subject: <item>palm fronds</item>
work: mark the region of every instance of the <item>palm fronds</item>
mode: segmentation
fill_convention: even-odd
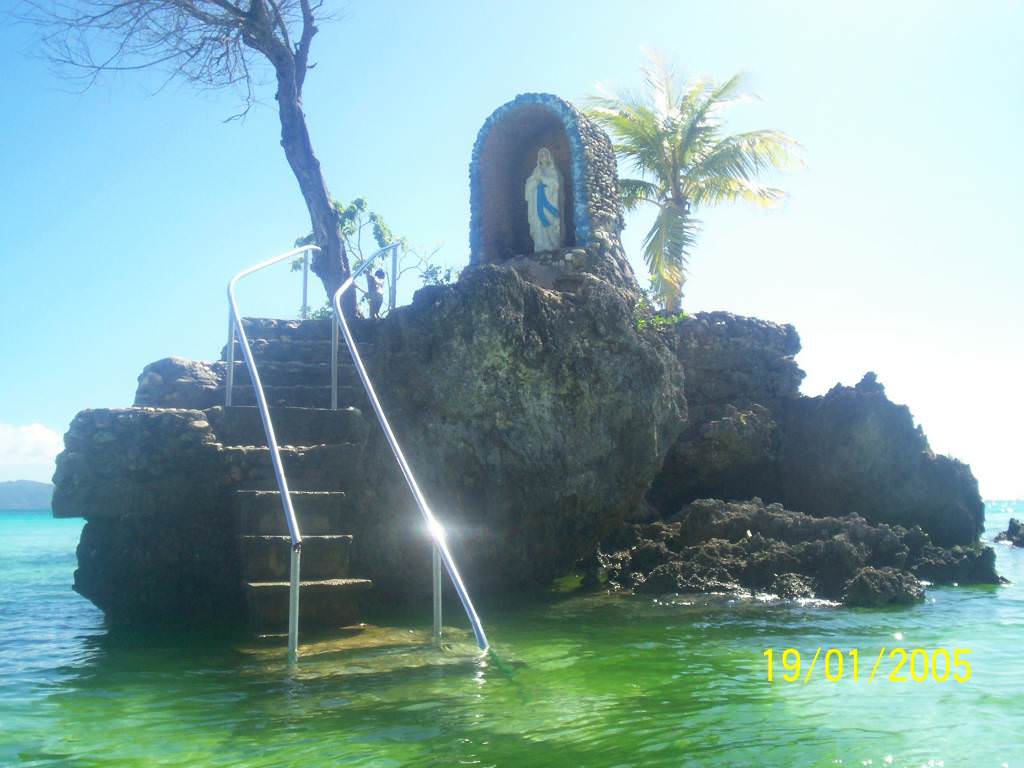
[[[652,56],[650,64],[642,69],[647,89],[642,93],[592,97],[590,115],[610,133],[616,155],[637,173],[637,177],[620,179],[620,191],[625,209],[632,210],[646,202],[658,206],[660,212],[644,241],[644,254],[654,287],[667,306],[678,305],[688,259],[701,225],[692,216],[692,208],[740,200],[764,206],[776,204],[786,196],[782,189],[758,183],[757,177],[767,171],[794,166],[797,143],[781,131],[761,130],[729,135],[724,134],[723,113],[729,106],[747,98],[741,91],[742,76],[738,74],[719,84],[706,79],[685,83],[661,57]]]

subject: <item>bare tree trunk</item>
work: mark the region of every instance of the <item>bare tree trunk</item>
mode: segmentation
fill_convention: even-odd
[[[302,37],[295,51],[274,36],[274,22],[263,0],[253,0],[246,18],[245,43],[266,55],[274,66],[278,88],[276,96],[281,127],[281,145],[301,191],[309,213],[315,241],[322,249],[313,259],[312,266],[331,299],[349,273],[350,268],[337,214],[334,208],[318,161],[313,150],[302,106],[302,87],[306,73],[309,42],[316,31],[310,11],[307,16]],[[356,299],[354,291],[343,297],[343,308],[348,318],[356,316]]]
[[[323,282],[329,297],[333,295],[349,272],[350,267],[340,231],[337,213],[332,204],[320,166],[312,147],[299,94],[295,93],[294,80],[287,71],[278,70],[278,99],[282,146],[291,169],[297,180],[308,210],[315,239],[322,249],[313,259],[313,270]],[[344,309],[349,317],[354,316],[356,304],[354,291],[344,297]]]
[[[319,163],[314,153],[302,107],[303,83],[310,67],[309,57],[322,0],[26,0],[20,17],[44,29],[43,43],[52,62],[84,77],[88,86],[102,73],[156,67],[170,70],[170,75],[206,87],[245,86],[246,92],[244,115],[255,101],[250,58],[256,51],[275,68],[282,146],[308,209],[315,241],[322,249],[313,260],[313,269],[332,297],[350,271],[338,214],[334,209]],[[351,293],[343,304],[349,317],[355,315],[356,299]]]

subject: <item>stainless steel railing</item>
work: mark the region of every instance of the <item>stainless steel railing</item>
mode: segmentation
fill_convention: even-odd
[[[487,651],[489,644],[478,615],[447,545],[444,528],[434,515],[420,489],[385,414],[358,350],[341,306],[341,296],[354,285],[356,279],[386,253],[397,250],[401,243],[395,243],[382,249],[368,258],[344,281],[331,299],[336,321],[332,325],[331,364],[331,409],[338,408],[337,387],[339,329],[343,336],[366,394],[423,518],[432,541],[433,632],[435,640],[440,641],[442,632],[442,565],[449,576],[471,625],[478,647]],[[302,538],[294,510],[267,401],[238,308],[235,287],[242,278],[302,253],[304,257],[304,273],[308,267],[308,253],[320,250],[316,245],[309,245],[293,249],[251,267],[235,275],[228,284],[229,324],[225,404],[231,407],[234,378],[234,350],[236,335],[250,376],[264,429],[292,545],[290,569],[288,653],[290,663],[297,660],[300,575]],[[303,300],[303,315],[307,315],[307,292],[304,275]]]
[[[392,249],[400,247],[400,243],[395,243],[382,249],[370,257],[345,280],[332,297],[332,304],[336,321],[335,326],[341,330],[358,375],[379,423],[423,518],[433,543],[433,594],[434,638],[441,639],[441,563],[446,570],[469,620],[480,650],[487,650],[489,646],[484,630],[447,545],[444,528],[434,515],[418,485],[384,411],[359,353],[341,305],[341,298],[354,284],[355,280],[381,256]],[[332,365],[336,370],[336,361],[332,359]]]
[[[320,248],[310,245],[291,250],[241,271],[232,278],[227,289],[229,304],[229,328],[225,404],[231,406],[234,380],[234,346],[236,335],[250,376],[264,430],[291,542],[288,642],[288,658],[293,664],[297,659],[299,602],[302,537],[291,499],[290,492],[265,394],[238,308],[235,290],[237,283],[244,277],[302,253],[307,254]],[[304,288],[304,308],[307,301]]]

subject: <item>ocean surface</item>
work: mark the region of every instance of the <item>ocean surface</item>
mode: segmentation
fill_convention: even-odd
[[[908,609],[866,610],[692,596],[660,601],[622,596],[557,597],[527,604],[485,603],[479,608],[495,648],[490,656],[477,655],[454,604],[446,606],[453,628],[442,650],[425,644],[430,606],[415,614],[377,616],[377,626],[358,636],[311,644],[294,674],[284,665],[282,650],[202,635],[129,637],[108,634],[99,611],[70,589],[81,521],[57,520],[44,512],[0,512],[0,765],[5,766],[589,766],[877,766],[1024,767],[1024,551],[997,544],[999,571],[1013,583],[1007,586],[930,588],[925,603]],[[1004,529],[1011,514],[1024,518],[1024,502],[988,504],[986,539]],[[889,680],[898,659],[884,656],[873,682],[868,677],[881,648],[923,649]],[[965,667],[955,667],[943,683],[944,657],[940,650],[968,649],[972,676],[957,683]],[[798,682],[783,681],[785,648],[801,651]],[[845,653],[841,677],[836,654],[830,656],[831,681],[825,677],[826,652],[833,647]],[[766,649],[774,649],[774,680],[768,682]],[[852,649],[858,650],[859,678],[854,682]]]

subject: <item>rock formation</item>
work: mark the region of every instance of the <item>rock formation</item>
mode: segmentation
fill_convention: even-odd
[[[799,396],[798,337],[794,328],[721,312],[699,314],[674,324],[649,322],[619,236],[623,225],[614,154],[608,135],[572,105],[550,94],[524,94],[494,111],[478,134],[470,167],[470,263],[455,285],[426,287],[383,320],[357,322],[356,336],[386,411],[471,587],[477,593],[545,585],[602,547],[601,564],[613,582],[644,591],[754,589],[873,605],[919,598],[918,580],[992,581],[992,551],[976,545],[984,510],[968,467],[933,453],[905,407],[892,404],[871,373],[854,388],[838,386],[821,398]],[[234,406],[223,408],[229,349],[218,362],[161,359],[142,371],[134,409],[85,411],[72,422],[57,469],[54,514],[85,517],[75,586],[115,619],[197,621],[257,614],[278,616],[283,603],[275,597],[288,548],[274,510],[276,489],[247,371],[235,354]],[[350,592],[370,586],[367,579],[349,579],[349,569],[372,580],[381,599],[428,593],[430,549],[419,518],[344,350],[338,371],[340,411],[329,410],[330,320],[293,321],[250,319],[245,322],[271,407],[300,516],[316,529],[320,580],[310,588],[324,622],[353,616]],[[543,146],[564,181],[561,249],[534,253],[522,190]]]
[[[915,425],[908,407],[891,403],[872,373],[854,387],[836,386],[823,397],[794,399],[782,411],[779,459],[779,499],[787,506],[825,516],[853,510],[873,522],[887,522],[906,526],[921,525],[939,546],[971,545],[983,530],[984,509],[977,483],[966,464],[932,452],[920,427]]]
[[[1011,518],[1008,525],[1007,531],[1001,532],[996,536],[995,541],[1000,542],[1007,542],[1013,546],[1024,547],[1024,524],[1015,518]]]
[[[980,544],[949,548],[936,547],[929,535],[917,525],[910,529],[885,523],[873,524],[856,514],[834,517],[817,517],[784,509],[780,504],[766,505],[757,498],[747,502],[695,501],[665,521],[624,525],[603,546],[597,560],[612,588],[631,588],[647,594],[706,592],[737,594],[769,593],[788,598],[823,598],[855,606],[875,606],[914,602],[923,599],[923,580],[932,583],[998,583],[993,550]]]
[[[205,413],[200,410],[134,408],[85,410],[76,416],[65,436],[65,451],[58,457],[53,504],[54,516],[87,518],[79,545],[75,589],[100,607],[111,620],[146,624],[206,622],[218,616],[230,624],[242,620],[242,576],[231,504],[227,489],[232,477]]]
[[[702,313],[677,323],[677,352],[687,376],[685,388],[690,420],[651,489],[650,502],[664,515],[672,515],[681,505],[699,498],[745,499],[754,496],[820,517],[857,513],[872,522],[922,526],[938,545],[972,544],[981,533],[984,511],[976,481],[963,463],[933,453],[907,407],[891,403],[872,372],[853,388],[838,385],[822,397],[803,397],[797,391],[803,375],[793,359],[800,345],[794,328],[723,313]]]
[[[794,328],[715,311],[685,318],[674,326],[676,351],[686,375],[685,388],[689,418],[634,521],[684,521],[689,527],[669,538],[677,549],[658,549],[661,558],[649,562],[649,529],[626,529],[635,542],[623,549],[624,540],[613,538],[605,543],[604,569],[613,575],[630,548],[647,552],[626,576],[641,590],[761,590],[792,597],[819,596],[853,605],[880,605],[918,600],[917,579],[935,583],[995,583],[994,552],[978,542],[985,510],[969,467],[947,457],[934,455],[907,407],[891,403],[872,372],[854,387],[837,386],[821,397],[802,397],[797,390],[804,375],[794,362],[800,343]],[[692,532],[699,515],[717,519],[718,531]],[[753,506],[730,504],[754,497]]]
[[[662,332],[636,327],[629,293],[594,276],[582,276],[575,291],[551,291],[526,281],[510,266],[482,265],[468,269],[458,284],[420,289],[413,302],[378,323],[361,323],[359,334],[381,397],[423,489],[446,528],[465,577],[477,592],[544,584],[586,555],[640,503],[685,418],[681,368]],[[229,438],[231,410],[222,409],[225,365],[169,358],[148,366],[140,377],[135,409],[83,411],[72,424],[58,466],[55,514],[86,516],[75,587],[111,614],[147,621],[153,612],[196,618],[231,614],[224,606],[237,605],[241,565],[237,556],[238,514],[233,498],[244,488],[273,488],[266,452],[258,433],[241,442]],[[362,426],[340,425],[329,445],[301,424],[296,406],[324,408],[328,403],[327,322],[250,321],[249,327],[271,404],[280,407],[278,432],[289,436],[285,464],[301,474],[301,490],[338,489],[347,497],[346,533],[354,534],[353,570],[375,581],[377,595],[405,597],[429,592],[429,547],[412,501],[349,369],[342,370],[342,400],[363,408]],[[253,402],[248,380],[239,370],[234,401],[243,407]]]
[[[578,275],[573,290],[551,290],[525,279],[514,265],[469,267],[458,284],[421,289],[410,306],[358,331],[380,394],[428,497],[449,529],[454,551],[475,591],[490,591],[545,584],[604,543],[604,568],[620,573],[612,582],[647,591],[747,589],[868,604],[914,598],[913,580],[966,583],[995,581],[992,551],[976,544],[982,509],[975,482],[964,465],[932,454],[906,408],[890,403],[873,377],[813,399],[799,396],[798,339],[793,328],[722,313],[703,313],[670,326],[637,328],[635,295],[594,275]],[[144,619],[162,613],[231,616],[241,582],[232,494],[267,470],[265,448],[232,447],[222,434],[224,362],[204,363],[170,358],[145,368],[133,410],[82,412],[72,425],[58,469],[54,512],[86,516],[76,587],[110,613]],[[295,444],[287,460],[302,466],[304,489],[341,488],[347,498],[346,532],[354,533],[353,570],[374,579],[379,596],[408,597],[426,592],[429,553],[415,509],[375,424],[364,417],[358,430],[350,419],[328,446],[293,422],[287,426]],[[253,346],[268,374],[267,393],[277,406],[326,406],[328,322],[252,321]],[[343,400],[365,406],[350,370],[342,374]],[[638,511],[651,524],[681,528],[668,535],[637,527]],[[241,375],[236,402],[251,403],[251,392]]]
[[[591,551],[594,544],[621,522],[641,501],[686,415],[681,392],[682,372],[668,345],[654,329],[636,330],[632,305],[620,290],[596,278],[585,279],[578,292],[552,292],[523,280],[515,269],[485,265],[469,269],[457,285],[421,289],[410,306],[396,312],[378,327],[372,372],[381,383],[381,397],[432,505],[449,527],[458,558],[475,588],[491,589],[526,584],[545,584]],[[369,466],[364,502],[380,531],[372,541],[392,541],[415,517],[402,484],[386,479],[393,474],[391,457],[381,450]],[[415,588],[407,568],[421,557],[384,556],[374,579],[407,590]]]

